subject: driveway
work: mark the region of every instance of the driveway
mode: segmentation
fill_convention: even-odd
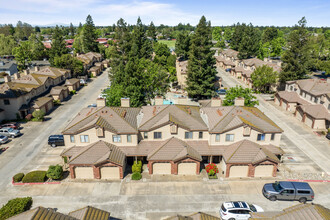
[[[314,134],[311,128],[309,128],[301,122],[300,122],[290,114],[282,110],[276,106],[271,102],[266,101],[262,96],[257,94],[256,96],[259,101],[259,105],[258,108],[263,112],[280,127],[283,129],[282,142],[285,148],[290,148],[289,154],[293,156],[293,160],[295,160],[294,156],[296,151],[297,153],[296,162],[302,161],[296,168],[300,169],[302,173],[305,172],[311,173],[314,172],[324,172],[330,176],[330,159],[329,141],[324,138],[318,136]],[[220,68],[217,68],[218,72],[218,76],[221,76],[228,86],[232,87],[239,85],[246,87],[244,83],[231,76],[231,75]],[[304,160],[299,157],[302,152],[304,158],[308,158],[312,161],[314,165],[306,164]],[[305,165],[308,167],[307,169],[303,166]]]
[[[97,78],[93,78],[93,81],[86,86],[81,88],[71,99],[60,106],[49,115],[45,116],[49,119],[44,122],[27,122],[22,130],[23,136],[20,137],[13,140],[7,144],[9,148],[0,155],[0,189],[2,192],[2,189],[10,184],[12,176],[21,171],[28,171],[36,169],[40,169],[47,170],[48,165],[55,164],[60,160],[59,152],[54,153],[54,160],[43,161],[40,157],[49,147],[47,144],[48,137],[52,134],[59,134],[72,118],[84,107],[92,103],[96,103],[96,100],[102,89],[106,87],[109,84],[107,71],[105,71]],[[45,166],[39,166],[43,164]]]

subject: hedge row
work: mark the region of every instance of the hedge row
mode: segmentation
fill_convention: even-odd
[[[3,206],[0,210],[0,219],[6,219],[18,214],[19,214],[30,209],[32,205],[32,198],[30,197],[27,197],[23,198],[16,198],[8,201],[6,205]]]
[[[33,171],[28,173],[23,177],[22,182],[25,183],[41,182],[45,182],[47,180],[46,173],[48,172],[44,171]]]

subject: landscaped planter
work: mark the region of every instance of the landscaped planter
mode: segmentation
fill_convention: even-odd
[[[15,185],[40,185],[55,184],[59,184],[62,182],[58,181],[42,182],[28,183],[18,182],[14,182],[13,178],[12,180],[12,184]]]
[[[217,175],[211,176],[208,175],[208,178],[211,179],[218,179]]]

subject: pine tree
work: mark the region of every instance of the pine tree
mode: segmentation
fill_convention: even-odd
[[[71,36],[73,38],[75,34],[75,29],[72,23],[70,23],[70,29],[69,27]]]
[[[203,15],[196,29],[195,33],[192,38],[191,43],[192,41],[191,48],[189,55],[188,68],[187,87],[186,89],[188,93],[189,97],[201,99],[210,98],[214,93],[214,84],[215,80],[216,70],[214,66],[215,62],[213,55],[215,53],[210,50],[212,46],[212,39],[210,22],[207,22],[205,17]]]
[[[245,59],[249,58],[254,57],[258,54],[258,51],[260,47],[260,35],[259,31],[256,28],[255,29],[251,23],[249,25],[244,27],[241,41],[240,41],[238,49],[239,53],[238,57],[241,59]]]
[[[307,21],[304,16],[302,19],[298,21],[298,27],[296,24],[296,30],[292,31],[289,36],[288,43],[288,50],[283,54],[282,59],[283,63],[282,66],[282,70],[280,74],[280,78],[281,82],[285,82],[285,81],[302,79],[308,74],[307,63],[310,57],[309,50],[310,43],[309,42],[309,34],[306,28]]]
[[[154,40],[156,40],[156,29],[153,22],[151,20],[151,22],[148,28],[147,35],[149,37],[153,39]]]
[[[147,39],[145,30],[141,21],[140,16],[137,21],[137,23],[133,30],[132,37],[132,47],[129,55],[130,57],[143,58],[149,59],[151,57],[152,51],[152,46],[150,40]]]
[[[190,36],[187,34],[183,34],[185,33],[180,32],[177,38],[175,45],[175,51],[178,57],[184,60],[187,60],[189,56],[189,53],[191,42]]]
[[[95,34],[96,29],[93,22],[92,18],[89,14],[86,19],[86,22],[83,27],[82,40],[83,47],[83,51],[84,53],[91,52],[97,52],[98,50],[98,44],[96,41],[97,37],[96,32]]]
[[[68,52],[68,48],[66,48],[66,45],[64,40],[63,35],[61,31],[57,25],[54,30],[54,32],[52,36],[52,40],[50,52],[49,51],[51,62],[56,56],[60,56],[63,54],[69,53]]]

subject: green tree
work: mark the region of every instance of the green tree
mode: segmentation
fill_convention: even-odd
[[[71,72],[72,76],[82,75],[84,70],[83,64],[81,61],[74,57],[70,54],[64,54],[61,56],[54,57],[53,66],[58,68],[69,69]]]
[[[132,43],[131,50],[129,54],[130,57],[143,58],[149,59],[151,57],[152,51],[152,46],[150,40],[147,39],[146,32],[140,18],[140,16],[137,21],[137,23],[134,27],[132,35]]]
[[[39,40],[35,34],[31,34],[28,41],[30,45],[31,53],[31,59],[34,60],[42,60],[43,58],[47,58],[48,56],[46,49],[44,45],[40,39]]]
[[[212,47],[211,37],[211,26],[209,21],[208,23],[203,15],[196,29],[195,33],[192,38],[191,43],[192,41],[189,57],[188,63],[187,82],[187,90],[189,97],[200,99],[210,98],[214,93],[214,85],[216,73],[215,64],[215,60],[213,56],[214,52],[209,49]]]
[[[46,114],[44,110],[35,110],[32,114],[33,117],[38,121],[43,121],[45,114]]]
[[[32,198],[30,197],[25,197],[21,198],[17,198],[9,200],[5,205],[4,204],[0,210],[0,219],[7,219],[13,216],[21,213],[26,211],[30,209],[32,205]]]
[[[285,81],[302,79],[308,74],[307,63],[310,57],[309,48],[310,48],[309,37],[310,36],[306,28],[307,21],[304,16],[298,23],[299,25],[295,27],[297,29],[290,33],[288,41],[288,50],[285,51],[282,57],[283,64],[282,65],[282,70],[280,74],[280,78],[281,82],[285,82]]]
[[[235,99],[240,97],[243,98],[244,98],[244,105],[252,107],[256,105],[259,105],[259,103],[255,96],[253,96],[252,91],[251,89],[247,88],[245,89],[240,86],[235,86],[237,87],[233,87],[228,90],[227,91],[223,104],[225,106],[230,106],[234,105],[235,101]]]
[[[82,38],[82,51],[85,53],[92,51],[93,52],[97,52],[98,50],[98,44],[96,41],[97,38],[96,29],[93,22],[92,18],[89,14],[86,19],[86,22],[83,27]]]
[[[254,28],[252,24],[250,24],[244,28],[242,38],[240,43],[239,41],[239,45],[238,49],[239,53],[238,57],[241,59],[246,59],[251,57],[255,57],[258,53],[259,46],[260,42],[260,32],[256,29]]]
[[[179,57],[184,60],[187,60],[189,56],[189,52],[191,43],[191,40],[189,35],[184,33],[179,33],[179,36],[178,34],[177,39],[175,45],[175,51],[178,57]]]
[[[221,28],[217,26],[218,27],[214,27],[212,33],[212,39],[216,41],[220,41],[222,38],[222,32]]]
[[[22,70],[26,68],[26,64],[27,65],[31,63],[32,54],[31,52],[30,43],[27,41],[22,41],[19,46],[14,48],[13,51],[13,53],[17,62],[18,68],[18,70]]]
[[[57,26],[56,26],[53,33],[52,38],[51,48],[49,52],[51,64],[56,56],[60,56],[63,54],[67,54],[68,52],[68,48],[66,48],[66,44],[64,40],[63,34],[59,27]]]
[[[75,29],[72,23],[70,23],[70,28],[69,26],[70,32],[70,34],[73,39],[75,34]]]
[[[147,36],[151,38],[155,41],[156,39],[156,29],[153,22],[151,20],[151,22],[148,28],[147,35]]]
[[[7,55],[11,55],[13,54],[13,50],[17,45],[17,44],[13,36],[10,35],[6,36],[4,34],[0,34],[0,56]]]
[[[228,42],[230,42],[232,38],[232,32],[231,28],[227,27],[229,28],[225,28],[224,31],[224,40]]]
[[[254,88],[259,92],[268,92],[271,85],[275,84],[277,82],[278,78],[278,74],[277,72],[273,70],[273,68],[266,65],[264,65],[260,67],[257,67],[255,71],[251,74],[251,78],[253,85]]]

